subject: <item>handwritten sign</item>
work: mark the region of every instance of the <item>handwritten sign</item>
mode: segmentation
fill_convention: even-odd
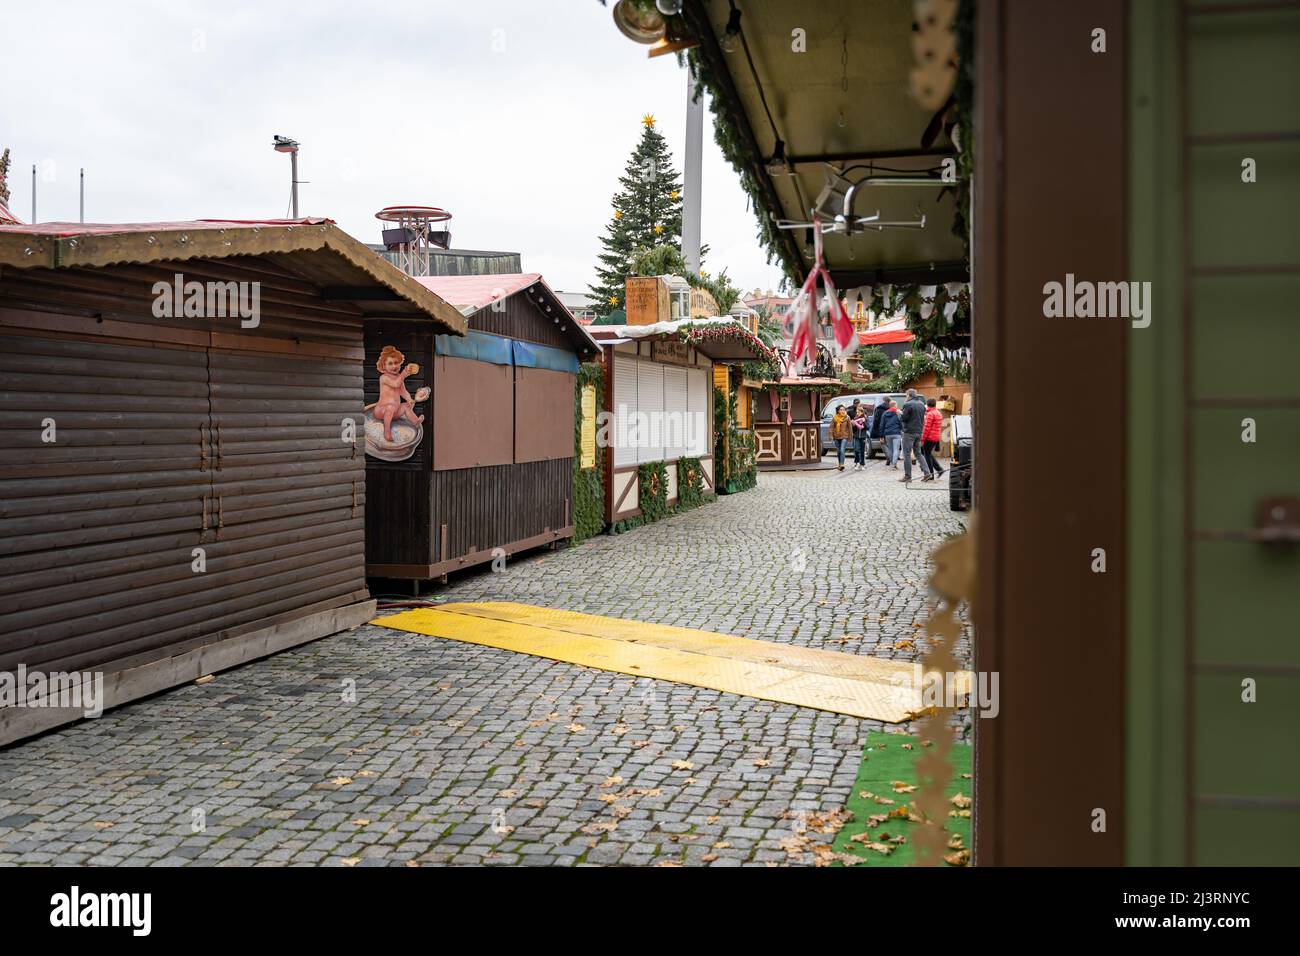
[[[581,429],[581,469],[595,468],[596,464],[596,385],[585,385],[582,392],[581,409],[582,418]]]
[[[690,365],[690,348],[685,342],[675,339],[652,342],[652,357],[655,361],[681,365]]]

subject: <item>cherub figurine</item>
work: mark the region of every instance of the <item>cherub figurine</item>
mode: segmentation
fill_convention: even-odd
[[[379,398],[373,409],[373,417],[383,423],[385,441],[394,442],[391,430],[392,421],[400,417],[416,425],[424,421],[424,415],[417,415],[414,409],[414,399],[406,388],[405,379],[419,372],[419,366],[413,363],[402,367],[405,357],[395,346],[388,345],[383,348],[376,364],[379,374]]]

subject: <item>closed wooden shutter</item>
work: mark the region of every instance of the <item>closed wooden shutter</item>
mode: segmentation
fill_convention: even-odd
[[[209,561],[209,602],[220,603],[223,613],[212,625],[227,628],[306,606],[326,606],[364,595],[364,526],[365,482],[362,425],[362,370],[356,362],[213,350],[211,354],[211,410],[216,454],[211,476],[215,515],[206,537],[218,545]],[[355,424],[356,442],[345,441],[345,419]]]
[[[693,441],[691,455],[696,457],[708,454],[712,412],[711,395],[707,370],[701,369],[690,369],[688,373],[688,405],[692,421],[695,425],[692,435]]]
[[[0,607],[0,670],[11,670],[20,662],[33,669],[71,670],[146,652],[201,633],[210,611],[201,597],[208,583],[191,569],[192,549],[200,545],[213,449],[209,432],[207,356],[203,351],[74,341],[34,336],[0,335]],[[42,441],[43,421],[53,420],[54,442]]]
[[[636,448],[628,444],[625,439],[628,434],[628,417],[638,409],[638,362],[633,359],[616,354],[614,357],[613,396],[613,408],[615,416],[615,427],[610,437],[615,442],[613,463],[616,468],[636,464],[637,460]]]
[[[643,415],[637,443],[637,463],[658,462],[664,458],[662,427],[662,415],[664,408],[664,371],[663,366],[641,361],[637,366],[638,396],[638,409]]]
[[[665,459],[674,459],[690,454],[693,439],[688,397],[688,374],[687,369],[668,367],[664,369],[664,409],[665,413],[664,454]]]

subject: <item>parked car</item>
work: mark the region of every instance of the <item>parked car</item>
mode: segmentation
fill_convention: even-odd
[[[847,411],[851,407],[854,400],[859,399],[867,408],[869,425],[874,412],[875,405],[883,399],[892,399],[900,408],[906,395],[902,393],[866,393],[862,394],[840,396],[830,401],[823,410],[820,428],[820,449],[822,455],[835,451],[835,445],[829,435],[829,426],[836,407],[842,403]],[[883,453],[883,440],[879,438],[870,438],[867,447],[867,458],[874,458],[878,452]]]
[[[968,510],[971,506],[972,502],[973,429],[970,415],[954,415],[952,419],[953,457],[949,472],[950,508],[954,511]]]

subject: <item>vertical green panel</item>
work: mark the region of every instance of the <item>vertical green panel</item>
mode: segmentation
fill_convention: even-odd
[[[1197,811],[1195,838],[1197,846],[1197,864],[1205,866],[1296,866],[1296,849],[1300,844],[1300,814],[1280,808],[1254,805],[1230,806],[1201,805]]]
[[[1128,574],[1127,751],[1126,860],[1133,865],[1182,864],[1185,852],[1184,667],[1182,493],[1182,408],[1181,181],[1179,173],[1179,117],[1177,19],[1174,0],[1153,0],[1129,5],[1130,280],[1152,282],[1153,318],[1149,328],[1129,330],[1129,391],[1124,405],[1129,443],[1127,517],[1128,535],[1127,564],[1111,562],[1110,572]]]
[[[1197,665],[1222,665],[1236,663],[1281,667],[1294,664],[1300,632],[1300,574],[1297,570],[1295,547],[1262,546],[1252,541],[1201,541],[1195,547],[1194,613],[1197,624],[1193,657]]]
[[[1190,135],[1254,134],[1297,122],[1294,105],[1300,101],[1300,9],[1283,9],[1242,14],[1193,16],[1189,24],[1189,43],[1192,68],[1188,78],[1190,94],[1188,122]],[[1279,111],[1278,106],[1292,105],[1292,111]]]
[[[1300,398],[1300,275],[1262,275],[1254,276],[1216,276],[1197,278],[1192,285],[1194,352],[1194,397],[1203,400],[1223,399]]]
[[[1193,145],[1190,158],[1193,265],[1199,267],[1245,266],[1251,267],[1300,264],[1300,149],[1300,142],[1260,142]],[[1242,182],[1243,161],[1247,158],[1255,159],[1257,180],[1252,183]],[[1300,119],[1280,112],[1274,122],[1300,124]]]
[[[1195,546],[1193,736],[1194,862],[1249,863],[1284,862],[1277,846],[1300,827],[1300,630],[1295,623],[1300,581],[1300,547],[1223,539],[1223,534],[1247,535],[1255,528],[1261,500],[1300,493],[1299,307],[1296,302],[1300,254],[1300,10],[1256,7],[1188,15],[1188,199],[1193,281],[1192,357],[1197,403],[1191,430]],[[1242,702],[1242,682],[1257,683],[1258,702]],[[1242,181],[1242,162],[1254,160],[1256,182]],[[1243,441],[1243,432],[1253,423],[1254,441]]]
[[[1281,801],[1293,797],[1300,788],[1300,748],[1295,737],[1300,727],[1300,677],[1245,666],[1230,672],[1199,674],[1196,679],[1195,712],[1195,791],[1198,799],[1246,797]],[[1243,681],[1253,681],[1255,702],[1243,701]]]
[[[1195,525],[1198,530],[1248,530],[1254,526],[1258,501],[1263,498],[1286,494],[1300,495],[1300,408],[1272,407],[1262,403],[1253,406],[1233,403],[1218,407],[1199,407],[1193,417],[1195,441],[1192,473],[1195,483]],[[1254,422],[1255,442],[1242,441],[1248,431],[1250,422]],[[1300,562],[1295,567],[1296,582],[1300,583]]]

